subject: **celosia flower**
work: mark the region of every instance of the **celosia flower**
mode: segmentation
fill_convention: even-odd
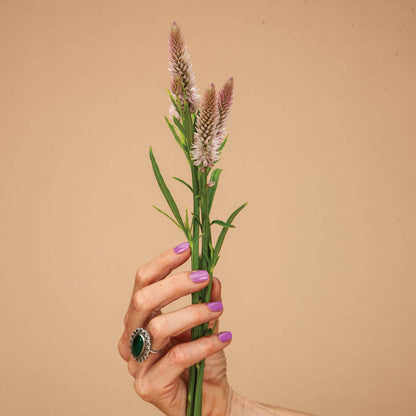
[[[177,98],[179,98],[182,106],[187,102],[191,113],[195,113],[197,111],[199,102],[199,95],[198,90],[195,84],[195,78],[192,69],[192,65],[189,53],[184,41],[180,30],[176,23],[174,22],[171,29],[169,40],[169,70],[172,75],[172,80],[170,88],[173,95]],[[179,117],[172,104],[173,109],[171,108],[170,113],[176,113],[176,116]]]
[[[196,131],[191,153],[194,164],[202,169],[213,166],[215,161],[219,159],[218,150],[220,143],[217,137],[219,113],[214,84],[211,84],[205,92],[202,99],[200,110],[197,117],[196,126]]]
[[[225,125],[230,112],[231,107],[233,99],[233,78],[231,77],[224,85],[219,92],[217,102],[218,100],[218,104],[219,116],[217,127],[217,139],[221,144],[226,136]]]

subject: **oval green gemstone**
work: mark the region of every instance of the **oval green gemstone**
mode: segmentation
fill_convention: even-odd
[[[144,338],[141,336],[143,335],[137,334],[132,343],[131,351],[133,356],[135,357],[139,357],[141,354],[144,348]]]

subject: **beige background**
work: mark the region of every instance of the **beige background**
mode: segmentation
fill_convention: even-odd
[[[254,399],[327,416],[416,414],[416,308],[415,303],[416,233],[416,157],[415,126],[416,1],[173,1],[1,1],[0,5],[1,135],[0,182],[1,282],[0,413],[7,416],[156,415],[160,413],[139,399],[117,347],[136,268],[159,252],[185,240],[179,231],[152,209],[152,203],[166,207],[151,172],[147,149],[151,143],[165,176],[188,176],[186,165],[163,120],[168,111],[167,36],[173,19],[179,23],[191,52],[198,83],[203,89],[212,81],[219,87],[231,75],[235,76],[236,96],[229,124],[230,139],[221,164],[224,170],[215,207],[216,218],[225,218],[240,202],[250,202],[227,239],[216,274],[222,279],[225,309],[221,327],[232,331],[235,339],[227,351],[230,383],[235,390]],[[189,195],[179,184],[169,182],[182,207],[190,204]]]

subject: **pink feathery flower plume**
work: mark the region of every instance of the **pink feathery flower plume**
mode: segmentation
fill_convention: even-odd
[[[220,143],[217,137],[217,130],[219,114],[215,88],[214,84],[212,83],[205,92],[203,96],[199,112],[197,116],[196,125],[196,131],[191,153],[194,165],[199,166],[203,169],[213,166],[215,161],[219,159],[218,151]]]
[[[225,125],[229,115],[231,106],[233,101],[233,77],[229,78],[219,92],[217,101],[218,103],[219,117],[217,127],[217,139],[219,142],[221,144],[226,136]]]
[[[188,50],[185,44],[180,30],[176,23],[174,22],[171,29],[169,39],[169,70],[172,75],[172,79],[170,89],[175,98],[179,98],[182,106],[187,102],[191,113],[195,113],[197,111],[200,97],[195,82],[195,78],[192,69],[192,64]],[[172,104],[170,111],[170,114],[180,118]]]

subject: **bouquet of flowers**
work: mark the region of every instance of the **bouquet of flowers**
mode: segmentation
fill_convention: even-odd
[[[180,178],[173,177],[190,190],[193,200],[193,207],[190,213],[187,207],[183,217],[160,171],[151,147],[150,148],[150,159],[157,182],[170,208],[172,216],[155,206],[157,210],[167,217],[183,231],[190,245],[192,270],[207,270],[210,275],[210,283],[206,288],[192,295],[192,304],[210,301],[213,271],[219,259],[222,246],[228,230],[234,228],[233,221],[246,204],[240,206],[225,220],[211,220],[210,214],[222,169],[215,167],[226,144],[228,138],[225,128],[233,99],[233,78],[229,78],[217,94],[214,84],[210,84],[201,97],[198,92],[189,53],[177,23],[172,24],[169,39],[169,68],[172,78],[168,92],[170,100],[170,118],[165,117],[167,124],[177,143],[183,151],[191,172],[191,184]],[[204,360],[189,368],[187,411],[187,416],[200,416],[202,407],[202,389],[205,364]],[[209,329],[208,322],[192,329],[192,340],[211,334],[215,331],[215,326]],[[214,242],[211,229],[214,225],[222,229]]]

